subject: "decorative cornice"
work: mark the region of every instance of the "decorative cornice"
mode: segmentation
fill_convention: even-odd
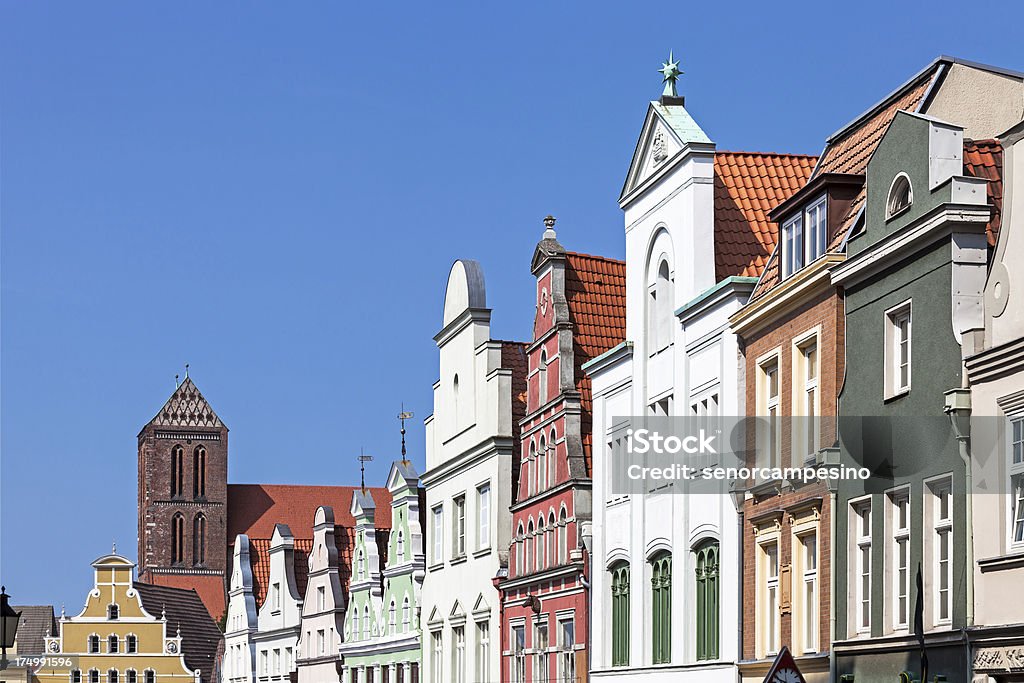
[[[831,286],[829,269],[845,260],[845,255],[840,253],[827,253],[806,267],[782,281],[762,296],[748,303],[730,317],[731,332],[745,338],[756,333],[782,316],[791,312],[807,302],[809,298],[825,290]]]

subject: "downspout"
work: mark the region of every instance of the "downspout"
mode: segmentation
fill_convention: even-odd
[[[960,456],[965,465],[966,507],[965,515],[966,555],[967,568],[966,583],[966,628],[973,627],[975,615],[974,594],[974,550],[973,527],[973,477],[971,460],[970,439],[971,396],[969,388],[959,388],[946,391],[944,412],[949,416],[958,445]],[[968,382],[964,371],[964,383]]]
[[[586,680],[590,681],[591,659],[591,651],[593,646],[592,639],[592,596],[591,585],[585,575],[581,575],[581,582],[585,589],[587,598],[587,607],[586,611],[587,627],[586,665],[587,667]],[[577,681],[579,676],[577,671]]]
[[[837,530],[838,526],[837,513],[838,487],[839,483],[838,479],[827,478],[826,483],[829,493],[829,509],[830,515],[829,536],[829,557],[830,561],[829,592],[830,597],[829,610],[829,681],[837,681],[837,665],[834,647],[837,637],[836,594],[836,564],[837,560],[836,543]],[[836,445],[821,449],[820,466],[827,467],[839,466],[841,459],[841,453],[837,436]]]

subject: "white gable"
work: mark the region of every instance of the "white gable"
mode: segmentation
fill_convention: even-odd
[[[634,154],[620,200],[625,198],[649,179],[671,167],[692,146],[711,146],[712,142],[682,105],[663,105],[658,102],[651,102]]]

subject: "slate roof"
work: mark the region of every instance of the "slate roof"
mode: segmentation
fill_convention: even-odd
[[[581,396],[581,429],[587,473],[590,472],[592,437],[591,413],[592,407],[591,380],[582,369],[583,364],[607,351],[625,340],[625,261],[572,252],[566,252],[567,266],[565,276],[566,298],[572,325],[575,362],[575,385]]]
[[[31,605],[19,606],[11,605],[12,609],[21,614],[18,628],[15,635],[17,651],[20,655],[45,654],[44,637],[57,634],[57,628],[53,605]]]
[[[196,591],[144,583],[135,581],[134,586],[138,591],[144,607],[149,614],[159,618],[162,613],[166,614],[168,636],[174,636],[180,627],[182,642],[182,653],[188,667],[194,670],[199,669],[202,673],[203,683],[212,683],[215,665],[219,649],[222,643],[222,633],[208,612]]]
[[[995,247],[1001,223],[1003,196],[1002,174],[1003,160],[1003,151],[999,140],[989,139],[987,140],[964,140],[964,174],[988,180],[987,193],[988,201],[993,207],[993,214],[987,226],[988,245]]]
[[[146,580],[154,586],[171,588],[176,590],[195,591],[200,597],[211,617],[217,620],[225,613],[227,601],[224,578],[216,574],[202,574],[150,572],[146,571]],[[228,558],[231,554],[229,549]]]
[[[186,377],[174,392],[150,423],[154,426],[171,427],[203,427],[218,428],[224,425],[190,378]]]
[[[777,226],[767,217],[771,210],[791,196],[807,182],[817,160],[814,156],[770,153],[716,152],[714,162],[714,232],[716,283],[730,276],[759,277],[775,246],[778,233]]]

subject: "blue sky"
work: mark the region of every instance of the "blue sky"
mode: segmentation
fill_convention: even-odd
[[[557,215],[560,240],[571,250],[622,257],[622,217],[616,202],[648,101],[661,93],[657,69],[671,48],[682,61],[680,88],[690,111],[721,149],[817,153],[828,135],[942,53],[1022,70],[1024,54],[997,29],[1024,21],[1020,4],[869,3],[840,14],[832,4],[722,3],[302,3],[300,7],[265,3],[0,3],[0,350],[2,438],[0,576],[17,603],[51,603],[78,612],[91,579],[88,563],[116,543],[134,559],[136,538],[136,434],[169,396],[184,365],[231,430],[231,482],[356,483],[360,447],[377,457],[367,477],[382,484],[388,461],[397,456],[399,403],[417,413],[409,433],[411,457],[422,464],[422,418],[430,414],[444,283],[453,258],[477,258],[485,270],[495,337],[522,339],[529,333],[533,304],[529,261],[546,213]]]

